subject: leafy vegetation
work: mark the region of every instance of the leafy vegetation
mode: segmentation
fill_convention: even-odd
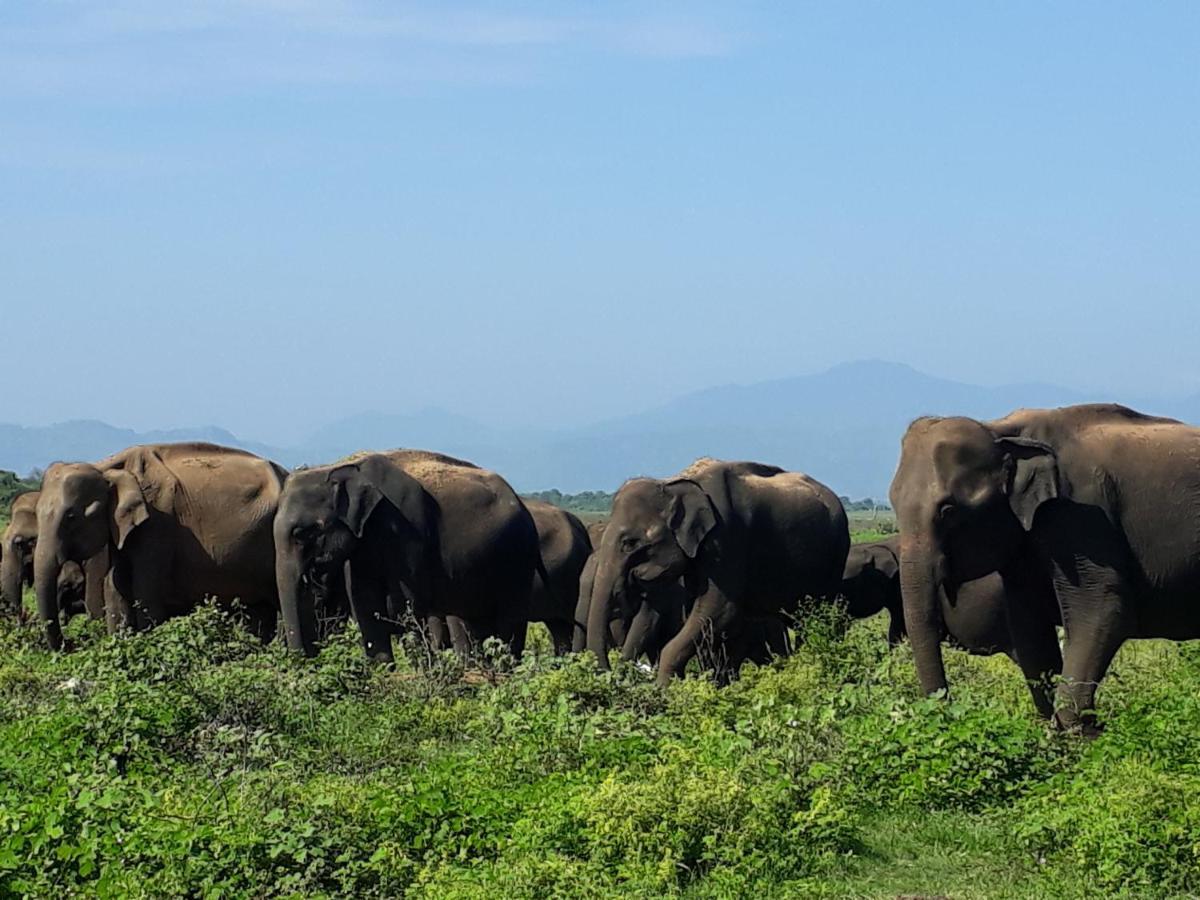
[[[40,488],[40,477],[20,478],[15,473],[0,469],[0,525],[7,523],[12,500],[17,496],[22,493]]]
[[[947,654],[953,701],[922,699],[906,648],[888,653],[879,623],[810,619],[800,652],[722,688],[692,677],[659,692],[632,666],[601,677],[586,658],[548,658],[544,634],[515,670],[498,656],[484,671],[464,673],[453,656],[431,657],[414,647],[392,672],[366,664],[351,633],[337,638],[313,661],[262,646],[217,609],[208,607],[146,635],[109,639],[92,622],[73,621],[74,654],[50,655],[33,627],[0,623],[0,895],[196,896],[649,897],[890,897],[907,894],[995,897],[1183,896],[1200,890],[1200,694],[1200,653],[1192,646],[1148,642],[1124,650],[1102,692],[1108,730],[1092,743],[1055,733],[1035,718],[1017,670],[1007,659]]]

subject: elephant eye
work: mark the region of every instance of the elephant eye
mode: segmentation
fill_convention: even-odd
[[[939,507],[937,517],[940,524],[945,525],[949,525],[953,524],[957,517],[957,507],[950,503],[944,503]]]
[[[627,553],[632,552],[638,548],[639,542],[637,538],[630,536],[628,536],[621,539],[620,546],[622,551]]]

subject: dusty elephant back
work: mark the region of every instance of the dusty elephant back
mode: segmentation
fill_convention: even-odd
[[[381,454],[422,486],[436,504],[440,524],[439,530],[442,553],[447,570],[452,573],[481,572],[512,568],[528,571],[531,578],[538,552],[537,531],[531,515],[507,481],[497,474],[472,463],[432,451],[399,448]]]
[[[587,529],[577,517],[565,510],[543,501],[527,499],[523,502],[533,518],[538,533],[539,547],[543,560],[549,568],[552,560],[564,559],[582,552],[584,557],[591,553],[592,545]]]
[[[37,502],[41,495],[41,491],[28,491],[15,497],[12,501],[10,509],[10,520],[5,530],[5,543],[14,537],[19,536],[28,538],[37,536]]]
[[[246,451],[205,443],[141,445],[128,449],[97,465],[102,469],[122,469],[132,473],[142,487],[148,501],[161,511],[172,513],[185,523],[191,520],[206,521],[213,525],[220,519],[235,519],[244,524],[273,516],[282,490],[283,479],[281,470],[271,462]]]
[[[282,490],[284,472],[273,463],[246,451],[204,443],[138,445],[107,459],[108,469],[121,469],[134,475],[148,504],[163,514],[163,521],[155,528],[174,545],[181,576],[195,579],[200,592],[221,594],[242,589],[248,583],[272,584],[274,551],[272,524]]]

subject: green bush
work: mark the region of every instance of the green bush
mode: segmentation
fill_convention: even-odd
[[[353,632],[337,636],[311,661],[262,645],[219,610],[209,606],[147,634],[108,638],[94,622],[72,621],[73,654],[48,654],[36,627],[0,622],[0,895],[381,897],[872,896],[945,893],[958,897],[1194,894],[1200,881],[1200,699],[1192,687],[1200,674],[1200,652],[1157,642],[1124,650],[1100,696],[1108,731],[1093,743],[1055,733],[1034,716],[1020,673],[1008,660],[947,653],[953,701],[922,699],[907,648],[888,651],[878,622],[849,624],[832,609],[810,609],[803,618],[803,642],[791,658],[754,668],[726,688],[692,676],[660,692],[647,673],[628,665],[600,676],[589,659],[529,654],[515,669],[465,673],[457,660],[414,652],[390,670],[365,663]]]

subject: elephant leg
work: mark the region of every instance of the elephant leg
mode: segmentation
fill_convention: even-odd
[[[899,645],[906,635],[903,610],[901,605],[898,603],[895,605],[889,605],[887,608],[889,619],[889,624],[887,637],[889,648],[894,648]]]
[[[451,647],[451,638],[446,619],[441,616],[431,614],[424,617],[422,629],[429,646],[433,651],[440,651]]]
[[[446,617],[445,623],[448,630],[451,643],[455,651],[464,662],[470,660],[476,646],[472,633],[464,619],[458,616],[451,615]]]
[[[105,581],[105,615],[107,630],[110,635],[134,628],[136,621],[132,600],[132,585],[127,562],[120,560],[114,564]]]
[[[165,602],[170,593],[170,576],[172,568],[172,553],[160,542],[144,538],[133,552],[129,564],[129,582],[132,589],[131,597],[137,630],[144,631],[162,623],[167,618]]]
[[[572,641],[574,629],[574,622],[554,621],[546,623],[552,638],[555,656],[565,656],[572,648]]]
[[[363,649],[368,658],[379,662],[392,663],[394,659],[390,629],[385,621],[386,609],[386,590],[374,572],[361,565],[354,565],[353,570],[353,580],[350,598],[351,605],[358,623]]]
[[[277,635],[278,610],[268,602],[262,602],[248,608],[246,612],[246,625],[248,630],[259,638],[263,644],[268,644]]]
[[[496,618],[493,626],[490,630],[493,635],[505,644],[516,659],[520,659],[523,653],[527,637],[527,620],[522,617],[517,617],[502,611]]]
[[[85,589],[84,604],[89,618],[96,620],[106,619],[105,581],[109,568],[109,559],[107,550],[86,561],[83,565],[85,577]]]
[[[707,591],[696,600],[681,629],[664,647],[660,655],[657,682],[660,687],[665,687],[674,676],[682,676],[687,664],[700,648],[702,641],[711,640],[728,631],[738,618],[738,610],[715,585],[710,584]]]
[[[610,647],[623,647],[628,637],[628,627],[625,620],[618,618],[610,621],[608,630],[610,643]]]
[[[1087,734],[1095,733],[1098,729],[1095,713],[1095,696],[1097,688],[1117,652],[1125,640],[1126,632],[1121,626],[1119,615],[1109,612],[1102,612],[1085,622],[1071,623],[1076,626],[1068,632],[1064,657],[1063,678],[1057,689],[1058,707],[1054,717],[1058,725],[1066,729],[1080,728]]]
[[[1008,623],[1012,647],[1011,656],[1021,669],[1030,690],[1035,707],[1041,716],[1048,719],[1054,717],[1054,680],[1063,670],[1063,660],[1051,611],[1058,601],[1049,582],[1027,578],[1030,568],[1022,565],[1018,574],[1010,574],[1003,580]]]

